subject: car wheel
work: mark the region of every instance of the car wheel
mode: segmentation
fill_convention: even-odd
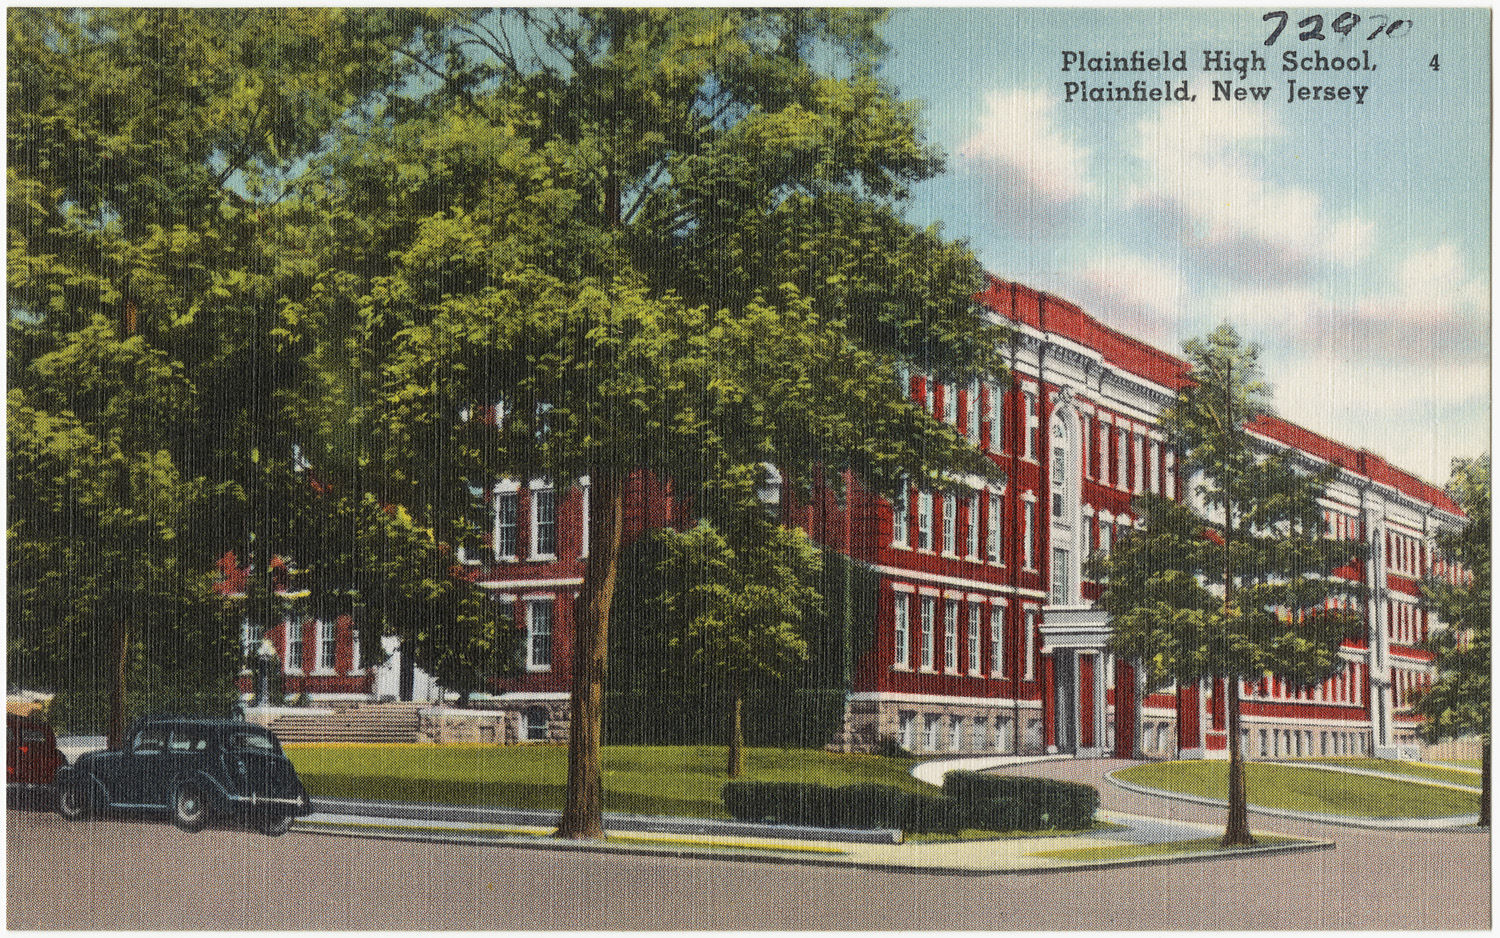
[[[280,836],[289,830],[294,820],[291,814],[276,813],[264,815],[260,820],[257,828],[264,834],[270,836]]]
[[[86,819],[91,813],[91,797],[85,782],[77,781],[64,783],[57,792],[57,811],[65,820],[74,821]]]
[[[188,832],[198,832],[205,826],[207,813],[205,804],[199,791],[193,785],[183,785],[177,792],[174,808],[174,821],[179,828]]]

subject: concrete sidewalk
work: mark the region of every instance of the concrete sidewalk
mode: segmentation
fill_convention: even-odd
[[[1055,871],[1236,856],[1252,853],[1329,848],[1331,842],[1270,835],[1267,846],[1233,850],[1215,848],[1219,827],[1100,811],[1099,819],[1118,826],[1114,829],[1046,837],[1025,837],[963,842],[892,842],[891,832],[844,831],[743,824],[697,819],[605,815],[608,838],[602,841],[571,841],[550,836],[558,819],[555,812],[490,811],[485,809],[314,799],[315,814],[298,820],[293,830],[317,834],[522,848],[620,853],[975,875]]]

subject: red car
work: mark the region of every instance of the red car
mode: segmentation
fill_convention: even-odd
[[[58,748],[53,730],[45,721],[8,712],[7,717],[7,780],[9,789],[30,790],[51,790],[57,770],[67,762]]]

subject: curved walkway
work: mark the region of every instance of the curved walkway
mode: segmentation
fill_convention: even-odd
[[[996,768],[1043,763],[1068,763],[1066,770],[1035,773],[1092,783],[1094,778],[1099,778],[1118,789],[1156,801],[1219,808],[1227,807],[1227,801],[1179,793],[1122,781],[1114,777],[1116,771],[1138,763],[1130,760],[1108,759],[1078,759],[1068,756],[1004,756],[930,760],[913,767],[911,775],[932,785],[941,785],[943,775],[952,770],[988,771]],[[1247,808],[1258,815],[1348,827],[1396,830],[1435,830],[1471,827],[1477,823],[1478,814],[1433,818],[1365,818],[1280,809],[1251,804]],[[1274,763],[1359,775],[1365,775],[1459,790],[1478,791],[1467,787],[1416,776],[1347,768],[1334,765],[1310,765],[1302,763]],[[1138,805],[1121,817],[1148,819],[1164,812]],[[1121,813],[1105,806],[1098,815],[1103,819],[1122,823],[1113,816]],[[1165,822],[1181,823],[1180,811],[1167,808]]]

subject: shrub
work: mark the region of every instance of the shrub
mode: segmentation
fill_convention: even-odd
[[[1086,784],[1019,776],[996,775],[967,771],[952,771],[944,777],[943,793],[958,802],[961,811],[972,821],[967,826],[992,830],[1087,829],[1091,824],[1099,803],[1098,790]]]
[[[957,801],[944,795],[907,792],[896,787],[869,783],[840,787],[809,783],[740,781],[727,783],[723,790],[723,801],[731,816],[742,821],[847,829],[898,829],[912,833],[955,833],[966,825]]]

